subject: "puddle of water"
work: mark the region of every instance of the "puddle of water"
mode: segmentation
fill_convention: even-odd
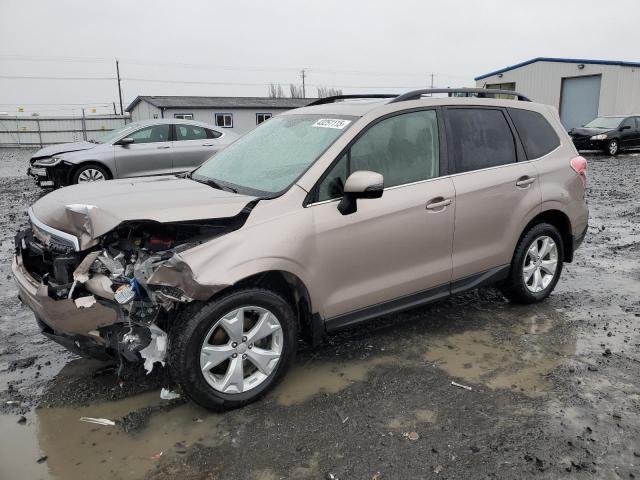
[[[436,422],[436,415],[434,411],[423,409],[413,411],[413,415],[404,417],[400,416],[392,418],[386,425],[387,428],[391,430],[406,430],[415,428],[418,424],[431,424]]]
[[[3,435],[8,431],[17,432],[8,449],[4,447],[0,452],[0,478],[34,478],[75,479],[98,478],[141,479],[158,461],[151,457],[163,451],[163,456],[175,454],[174,446],[176,442],[184,442],[187,446],[199,441],[214,446],[228,439],[228,433],[220,428],[221,417],[206,411],[190,403],[178,407],[170,411],[152,415],[146,428],[135,434],[125,433],[119,426],[101,426],[78,421],[81,416],[118,419],[135,410],[160,404],[159,392],[151,392],[122,400],[74,408],[43,408],[29,414],[27,426],[13,425],[15,417],[0,416]],[[35,464],[40,452],[49,457],[44,465]],[[203,422],[194,422],[197,417]]]
[[[331,363],[309,362],[305,365],[299,365],[291,369],[281,384],[276,388],[272,394],[279,404],[286,406],[301,403],[320,393],[336,393],[346,388],[354,382],[365,380],[372,369],[377,366],[392,363],[399,360],[392,356],[369,357],[367,360],[344,363]]]
[[[512,335],[505,339],[495,337],[486,330],[472,330],[435,340],[435,345],[431,345],[425,356],[431,362],[435,363],[450,375],[471,382],[480,382],[492,389],[517,389],[530,396],[538,396],[544,394],[548,386],[543,376],[562,363],[565,356],[575,352],[575,343],[563,344],[545,335],[553,326],[552,318],[533,315],[512,326]]]
[[[44,479],[49,478],[47,464],[43,463],[38,464],[37,460],[41,455],[37,438],[33,429],[28,426],[17,424],[17,415],[0,415],[0,431],[2,435],[2,445],[0,449],[0,479]],[[26,415],[29,422],[33,422],[33,414]]]

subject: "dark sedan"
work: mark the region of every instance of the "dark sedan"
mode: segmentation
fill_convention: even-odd
[[[630,148],[636,148],[640,147],[640,115],[622,115],[618,116],[606,116],[598,117],[582,127],[574,128],[568,132],[578,150],[602,150],[610,155],[616,155],[621,149]]]

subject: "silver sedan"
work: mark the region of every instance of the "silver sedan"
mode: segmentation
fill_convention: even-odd
[[[32,156],[28,172],[41,187],[58,187],[72,184],[120,178],[174,174],[192,170],[201,164],[219,150],[236,140],[239,136],[231,132],[222,132],[207,124],[193,121],[173,119],[157,119],[146,121],[130,123],[95,140],[49,146],[39,150]]]

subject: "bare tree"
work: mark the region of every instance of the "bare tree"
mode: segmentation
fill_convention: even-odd
[[[342,91],[341,89],[326,87],[318,87],[317,90],[317,94],[318,98],[323,98],[342,95]]]
[[[280,84],[275,84],[271,83],[268,88],[268,94],[269,98],[284,98],[285,96],[284,90]]]
[[[290,84],[290,94],[291,98],[303,98],[303,91],[302,87],[294,84]]]

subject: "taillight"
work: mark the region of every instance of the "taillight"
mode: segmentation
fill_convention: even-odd
[[[580,175],[582,181],[584,186],[586,187],[587,177],[586,178],[587,166],[587,160],[581,156],[577,156],[571,160],[570,164],[573,170]]]

